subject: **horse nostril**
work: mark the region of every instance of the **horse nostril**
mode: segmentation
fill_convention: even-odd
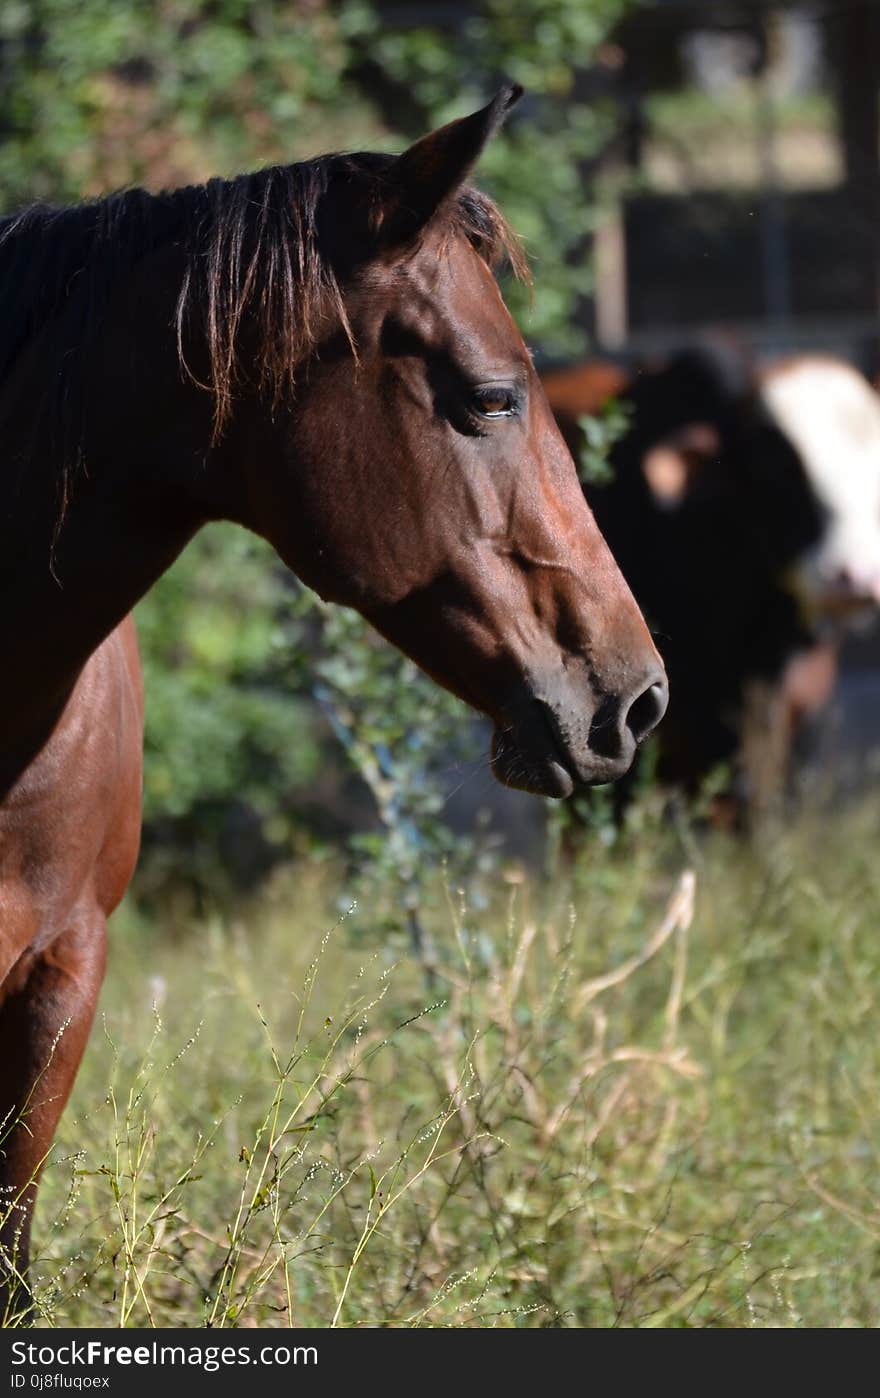
[[[641,743],[659,723],[665,713],[668,701],[668,686],[664,680],[657,680],[642,692],[632,703],[626,716],[625,723],[637,743]]]
[[[666,710],[668,699],[668,689],[665,679],[656,679],[639,692],[629,705],[625,697],[606,696],[593,715],[588,741],[590,749],[595,755],[615,761],[625,759],[628,766],[636,746],[642,742],[661,720]]]

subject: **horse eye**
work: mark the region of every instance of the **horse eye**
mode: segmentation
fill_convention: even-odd
[[[495,385],[477,389],[473,393],[473,406],[476,413],[480,416],[486,418],[494,418],[510,416],[516,413],[519,405],[518,395],[513,389]]]

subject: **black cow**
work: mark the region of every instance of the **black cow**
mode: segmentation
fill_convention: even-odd
[[[718,765],[730,763],[736,775],[722,809],[729,811],[764,797],[772,768],[778,777],[801,719],[828,699],[834,678],[834,649],[820,620],[822,588],[807,593],[797,580],[817,576],[816,559],[829,567],[830,536],[839,533],[841,509],[827,493],[789,414],[783,431],[773,396],[795,400],[793,375],[825,366],[823,383],[852,394],[852,379],[858,379],[880,425],[880,408],[870,386],[840,361],[801,359],[754,376],[741,356],[711,346],[682,350],[660,366],[643,366],[631,374],[598,362],[544,374],[544,385],[563,434],[577,459],[585,443],[579,416],[596,411],[601,397],[612,390],[629,416],[629,428],[611,449],[612,480],[585,488],[597,520],[654,631],[669,672],[671,704],[657,739],[659,779],[694,794]],[[828,590],[854,599],[859,589],[836,554]],[[823,400],[825,416],[832,422],[840,402]]]

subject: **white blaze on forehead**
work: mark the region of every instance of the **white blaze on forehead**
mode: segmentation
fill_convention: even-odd
[[[863,376],[846,363],[831,358],[805,356],[770,369],[763,378],[760,394],[773,420],[799,453],[809,482],[826,515],[821,539],[803,565],[809,587],[819,592],[842,585],[850,591],[880,601],[880,398]]]

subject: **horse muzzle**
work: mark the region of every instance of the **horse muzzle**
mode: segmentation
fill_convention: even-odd
[[[606,694],[590,703],[576,703],[570,695],[554,694],[551,687],[530,687],[507,705],[493,738],[493,770],[503,785],[562,800],[580,788],[612,782],[628,772],[639,746],[663,718],[669,700],[665,673],[658,667],[644,676],[625,693]]]

